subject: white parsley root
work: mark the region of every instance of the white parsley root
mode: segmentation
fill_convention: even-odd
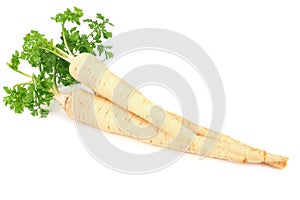
[[[257,149],[231,139],[233,143],[228,143],[228,140],[222,140],[209,138],[199,135],[190,135],[190,132],[182,131],[175,134],[161,130],[152,124],[140,117],[114,104],[110,101],[102,97],[96,96],[83,90],[76,90],[63,98],[59,97],[65,111],[68,116],[72,119],[85,124],[93,126],[107,132],[113,133],[133,138],[149,144],[195,154],[201,155],[203,148],[209,148],[209,153],[204,156],[215,158],[241,163],[257,163],[266,164],[276,168],[282,168],[286,166],[288,158],[281,156],[270,154],[263,150]],[[147,127],[148,135],[146,138],[142,128]],[[134,124],[140,128],[139,130],[134,126],[131,125]],[[121,128],[123,125],[126,126],[126,130]],[[214,144],[211,146],[206,144]]]

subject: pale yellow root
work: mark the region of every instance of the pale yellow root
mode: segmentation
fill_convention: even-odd
[[[263,163],[278,168],[282,168],[286,166],[287,158],[270,154],[262,150],[250,147],[241,143],[235,143],[229,144],[223,141],[213,139],[199,136],[184,130],[174,134],[160,130],[155,126],[138,116],[125,110],[124,109],[101,97],[96,96],[82,90],[77,90],[68,96],[63,106],[68,116],[77,121],[93,126],[105,131],[131,137],[140,140],[144,142],[162,147],[169,148],[181,151],[202,155],[202,152],[209,152],[206,156],[241,163]],[[145,131],[140,127],[146,127]],[[125,127],[125,130],[119,127]]]
[[[175,135],[180,131],[182,131],[182,124],[187,128],[183,130],[189,136],[194,133],[198,136],[208,137],[212,140],[217,140],[223,143],[226,143],[231,146],[242,146],[247,150],[243,153],[243,157],[247,160],[243,160],[243,162],[248,161],[246,153],[256,151],[253,148],[241,142],[230,137],[208,129],[181,117],[181,116],[175,114],[156,107],[154,103],[149,100],[141,93],[125,81],[121,79],[110,71],[101,61],[94,56],[90,54],[83,53],[74,58],[70,66],[70,73],[75,79],[84,84],[96,92],[96,94],[100,95],[129,111],[137,115],[168,133]],[[274,166],[278,165],[278,163],[271,162],[273,156],[267,156],[263,153],[259,153],[264,155],[264,160],[266,160]],[[285,165],[288,158],[284,157],[279,160],[283,160],[281,166]]]
[[[127,110],[139,116],[158,127],[169,133],[177,134],[183,125],[192,132],[202,136],[206,136],[214,139],[218,138],[219,134],[215,132],[210,131],[209,134],[207,129],[185,119],[183,119],[179,116],[157,107],[154,103],[149,100],[141,93],[125,81],[114,74],[98,59],[91,54],[83,53],[74,58],[71,63],[69,71],[72,76],[77,80],[95,91],[97,95],[102,96]],[[229,137],[223,135],[220,139],[231,143],[236,142]]]

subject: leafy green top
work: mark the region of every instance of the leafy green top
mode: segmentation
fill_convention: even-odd
[[[24,38],[24,43],[22,47],[22,51],[15,51],[10,61],[7,65],[13,70],[29,78],[28,82],[17,84],[10,88],[5,85],[4,89],[7,94],[3,100],[6,106],[17,113],[22,113],[27,108],[33,116],[46,117],[49,113],[48,107],[55,94],[60,93],[56,84],[60,84],[67,86],[78,83],[69,73],[69,63],[74,56],[84,52],[96,55],[105,55],[105,60],[110,58],[114,55],[110,52],[111,46],[102,46],[102,40],[112,37],[112,33],[107,30],[107,26],[113,26],[106,17],[100,14],[96,14],[96,19],[83,19],[83,11],[75,6],[73,10],[68,9],[62,13],[57,14],[56,16],[51,18],[56,22],[61,24],[61,32],[60,43],[54,44],[53,39],[49,40],[42,34],[35,30],[30,31]],[[37,69],[37,73],[31,75],[20,70],[19,67],[22,61],[27,61],[32,67]],[[85,24],[88,26],[88,33],[82,33],[78,28]],[[66,28],[66,23],[70,24],[71,28]]]

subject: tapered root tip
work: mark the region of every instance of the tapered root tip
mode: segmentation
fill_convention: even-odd
[[[288,157],[275,155],[271,154],[267,154],[266,158],[264,163],[275,168],[277,168],[281,169],[285,167],[286,167],[288,161]]]

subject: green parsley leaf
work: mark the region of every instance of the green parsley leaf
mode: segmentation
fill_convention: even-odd
[[[61,84],[65,86],[73,85],[79,83],[69,74],[69,58],[84,52],[96,55],[105,55],[105,59],[110,59],[113,55],[110,51],[112,47],[102,45],[103,40],[112,37],[112,33],[106,27],[114,25],[100,13],[96,14],[96,19],[82,19],[84,12],[80,9],[74,6],[73,10],[69,9],[50,18],[61,25],[61,34],[60,41],[55,45],[52,39],[48,39],[42,34],[35,30],[30,31],[23,39],[22,51],[15,51],[10,61],[7,65],[13,70],[31,79],[27,82],[17,84],[11,88],[6,86],[3,88],[7,95],[3,98],[4,104],[16,113],[22,113],[26,108],[33,116],[46,117],[49,113],[50,102],[54,99],[53,91],[59,92],[56,84]],[[28,62],[31,67],[35,68],[36,73],[32,75],[27,74],[19,70],[21,60]],[[80,26],[85,23],[89,28],[89,32],[80,32]],[[65,23],[72,28],[66,28]]]

